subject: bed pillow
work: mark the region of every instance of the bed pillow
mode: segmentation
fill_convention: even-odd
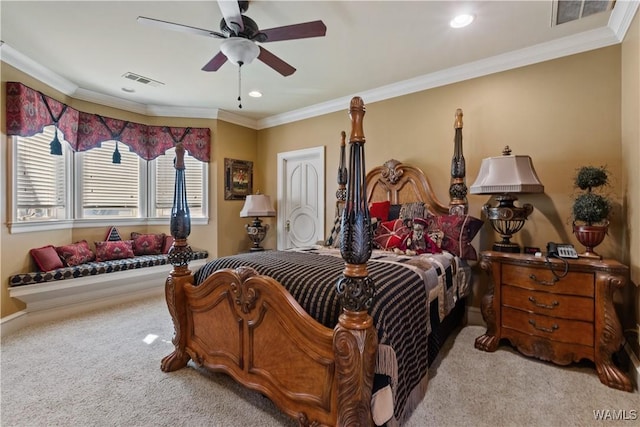
[[[463,259],[472,260],[477,260],[477,254],[475,249],[470,243],[483,225],[483,221],[469,215],[438,215],[440,216],[429,215],[427,219],[429,223],[429,232],[441,232],[445,234],[442,239],[441,248],[450,252],[458,256]]]
[[[406,245],[405,241],[411,232],[401,219],[390,221],[380,223],[376,229],[374,236],[374,243],[376,247],[385,250],[390,250],[402,247]]]
[[[428,229],[429,224],[428,221],[422,218],[415,218],[409,222],[411,230],[410,234],[406,240],[406,246],[405,250],[409,255],[409,250],[412,254],[433,253],[442,253],[441,247],[436,244],[429,236]]]
[[[95,259],[95,255],[90,248],[86,240],[83,240],[72,244],[56,247],[56,252],[66,265],[71,267],[74,266],[93,261]]]
[[[381,202],[375,202],[370,204],[369,207],[370,217],[374,218],[378,218],[380,221],[384,222],[388,221],[389,217],[389,212],[391,204],[390,201],[385,201]]]
[[[400,218],[400,211],[402,207],[402,205],[398,204],[391,204],[390,207],[388,216],[388,220],[395,220]]]
[[[29,251],[33,259],[40,270],[44,272],[53,270],[64,267],[64,265],[57,252],[53,245],[48,245],[38,248],[34,248]]]
[[[399,219],[407,220],[411,220],[415,218],[425,218],[425,210],[423,202],[413,202],[411,203],[406,203],[402,204],[400,210],[399,215]]]
[[[170,235],[165,235],[163,244],[162,253],[167,255],[171,247],[174,242],[174,238]]]
[[[95,242],[96,250],[96,260],[100,262],[121,259],[130,258],[134,257],[133,246],[133,240],[122,240],[120,241],[109,241]]]
[[[133,242],[133,252],[135,256],[146,255],[154,255],[161,254],[162,252],[165,240],[165,233],[155,234],[143,234],[136,232],[131,232],[131,239]]]

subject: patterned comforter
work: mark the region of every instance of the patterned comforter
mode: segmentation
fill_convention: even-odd
[[[470,276],[468,266],[449,253],[406,256],[375,250],[367,265],[369,276],[375,283],[374,303],[370,311],[377,331],[379,343],[376,370],[375,388],[391,390],[386,395],[391,402],[377,404],[374,395],[373,404],[374,420],[381,424],[391,419],[392,424],[402,423],[422,399],[426,390],[428,363],[427,339],[431,329],[431,319],[443,319],[453,307],[458,299],[468,294]],[[332,328],[337,324],[340,311],[340,306],[335,290],[335,284],[345,268],[339,250],[320,247],[282,251],[255,252],[220,258],[209,262],[195,273],[195,284],[200,284],[213,272],[220,269],[249,266],[281,283],[306,311],[311,316],[326,327]],[[430,307],[437,307],[438,315],[430,312]]]

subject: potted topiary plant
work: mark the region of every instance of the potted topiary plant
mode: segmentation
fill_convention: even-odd
[[[602,242],[607,233],[612,205],[610,199],[602,192],[609,184],[609,172],[605,166],[584,166],[577,169],[574,181],[574,186],[581,191],[575,195],[572,209],[573,225],[573,230],[577,240],[587,249],[580,256],[584,257],[601,259],[600,255],[595,252],[594,248]]]

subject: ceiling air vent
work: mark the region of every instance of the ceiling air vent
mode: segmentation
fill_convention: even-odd
[[[594,14],[612,10],[616,0],[555,0],[553,3],[553,25],[558,25],[586,17]]]
[[[129,80],[138,82],[139,83],[156,87],[158,87],[165,84],[163,83],[131,72],[126,72],[122,77]]]

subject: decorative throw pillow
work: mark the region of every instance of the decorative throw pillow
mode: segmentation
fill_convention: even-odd
[[[409,236],[410,232],[409,228],[404,223],[401,219],[399,219],[392,221],[388,221],[380,223],[377,228],[374,237],[374,243],[379,249],[390,250],[401,247],[405,244],[405,239]]]
[[[390,201],[384,201],[382,202],[375,202],[370,204],[369,207],[370,216],[373,218],[377,218],[381,221],[384,222],[388,221],[390,207],[391,205]]]
[[[391,204],[390,207],[389,211],[388,218],[389,221],[399,219],[400,217],[400,211],[402,207],[402,205],[398,204]]]
[[[411,229],[411,235],[405,240],[406,246],[405,251],[410,251],[414,254],[431,253],[439,253],[443,251],[440,248],[428,235],[428,221],[422,218],[415,218],[409,222]]]
[[[165,239],[165,233],[155,234],[143,234],[135,232],[131,232],[131,239],[133,242],[133,253],[136,255],[154,255],[162,253]]]
[[[133,240],[122,240],[120,241],[111,241],[95,242],[96,250],[96,259],[98,262],[121,259],[130,258],[134,257],[133,246]]]
[[[444,215],[434,216],[430,215],[428,218],[430,232],[437,231],[443,232],[444,236],[442,240],[441,248],[446,250],[458,256],[463,259],[473,260],[477,260],[477,254],[475,249],[470,243],[483,225],[483,221],[469,215]]]
[[[122,240],[120,235],[116,227],[112,226],[113,227],[110,227],[105,238],[105,241],[118,241]]]
[[[44,272],[53,270],[64,267],[64,265],[57,252],[53,245],[47,245],[43,247],[31,249],[30,253],[33,259],[40,270]]]
[[[424,203],[422,202],[414,202],[412,203],[406,203],[402,204],[400,209],[399,218],[405,220],[409,219],[410,220],[416,218],[424,218],[425,214]]]
[[[164,240],[162,251],[163,254],[168,254],[169,251],[171,247],[174,242],[174,238],[170,235],[165,235]]]
[[[91,250],[86,240],[83,240],[69,245],[61,246],[55,248],[57,253],[67,266],[74,266],[93,261],[95,258],[95,254]]]

